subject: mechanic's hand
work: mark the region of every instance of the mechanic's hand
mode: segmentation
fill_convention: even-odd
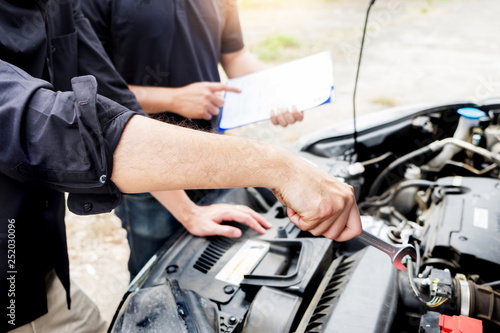
[[[260,234],[264,234],[266,229],[271,228],[271,224],[264,219],[256,212],[247,206],[241,205],[218,204],[214,204],[209,206],[197,206],[192,209],[192,213],[187,220],[181,222],[190,233],[196,236],[209,236],[218,235],[233,238],[241,237],[242,233],[241,230],[235,227],[219,224],[225,221],[233,221],[245,224],[255,230]]]
[[[227,91],[240,93],[239,89],[216,82],[196,82],[180,88],[176,88],[172,101],[173,105],[172,110],[181,115],[187,118],[196,119],[201,119],[210,120],[215,115],[219,115],[219,110],[225,102],[220,92]]]
[[[287,108],[273,109],[271,112],[271,120],[274,125],[279,125],[283,127],[287,127],[289,125],[293,124],[298,121],[303,121],[303,112],[299,112],[295,106],[291,106],[290,108],[286,109]]]
[[[287,207],[287,214],[291,221],[301,229],[309,232],[316,236],[322,235],[327,238],[339,241],[345,241],[359,235],[362,230],[359,212],[355,200],[353,188],[319,169],[300,159],[293,167],[294,172],[288,173],[285,177],[284,185],[274,189],[275,196]]]

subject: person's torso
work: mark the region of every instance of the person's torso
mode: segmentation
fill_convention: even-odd
[[[234,0],[173,0],[169,1],[153,0],[125,0],[121,1],[113,1],[105,15],[108,22],[93,22],[94,27],[100,24],[107,26],[107,31],[100,31],[104,46],[118,71],[128,84],[143,86],[180,87],[196,82],[206,81],[219,82],[220,78],[218,66],[223,48],[224,34],[231,34],[235,31],[237,41],[241,35],[238,18],[231,18],[238,22],[235,29],[229,29],[226,25],[229,13],[236,13],[235,8],[231,12],[228,6],[235,6]],[[170,112],[150,115],[154,118],[164,121],[193,128],[211,131],[216,126],[217,120],[208,121],[199,119],[191,120]],[[88,13],[90,4],[83,2],[83,9],[91,22],[99,19]]]
[[[51,82],[56,90],[70,90],[70,79],[78,74],[77,53],[77,34],[74,26],[72,1],[66,1],[57,5],[52,1],[20,1],[23,5],[18,3],[12,4],[3,0],[0,4],[0,18],[2,23],[0,27],[0,58],[24,70],[30,75]]]
[[[47,312],[45,285],[45,274],[52,269],[55,269],[64,286],[69,288],[69,266],[64,219],[65,211],[65,202],[63,193],[40,186],[21,183],[0,172],[0,263],[0,290],[4,309],[10,306],[15,308],[14,312],[8,310],[12,317],[5,317],[0,327],[10,330],[33,320]],[[51,82],[56,90],[70,89],[71,78],[77,75],[78,70],[77,53],[77,35],[73,20],[73,1],[10,1],[0,0],[0,59],[18,67],[32,76]],[[8,323],[9,318],[15,319]]]
[[[111,10],[110,38],[106,50],[111,57],[117,69],[129,84],[151,86],[180,87],[197,81],[219,81],[218,64],[220,60],[222,37],[226,19],[226,7],[227,0],[186,0],[164,1],[158,0],[142,1],[127,0],[123,1],[114,1]]]

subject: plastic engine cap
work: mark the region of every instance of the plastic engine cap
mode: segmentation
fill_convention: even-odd
[[[439,318],[439,324],[442,333],[483,333],[482,325],[482,321],[477,319],[472,318],[460,315],[461,316],[453,316],[441,315]]]
[[[479,119],[482,117],[486,116],[486,113],[483,111],[476,108],[466,107],[468,108],[461,108],[457,110],[457,114],[458,112],[460,115],[470,119]]]

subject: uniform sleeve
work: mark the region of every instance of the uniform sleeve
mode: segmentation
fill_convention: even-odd
[[[135,113],[107,98],[97,95],[97,82],[93,76],[77,77],[72,80],[72,91],[62,92],[54,92],[49,83],[32,77],[17,67],[0,60],[0,140],[0,172],[24,184],[45,187],[59,191],[70,193],[68,203],[69,209],[78,214],[89,214],[107,212],[120,203],[121,195],[118,189],[110,180],[113,166],[113,154],[126,124]]]
[[[225,8],[226,14],[226,19],[222,35],[221,49],[221,53],[228,53],[235,52],[241,50],[244,46],[243,38],[240,24],[236,0],[226,0]]]
[[[110,33],[111,15],[111,10],[112,4],[111,0],[81,0],[81,11],[89,21],[98,38],[106,51],[111,47],[112,42]]]
[[[78,2],[75,2],[74,15],[74,21],[77,32],[78,40],[78,75],[92,75],[97,79],[98,85],[98,93],[109,98],[118,103],[132,110],[143,112],[133,93],[129,90],[125,81],[117,71],[112,63],[89,21],[82,12]],[[106,43],[104,31],[105,26],[101,26],[100,34]]]

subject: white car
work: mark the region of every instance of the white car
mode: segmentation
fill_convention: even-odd
[[[267,189],[244,188],[221,191],[214,201],[249,205],[274,225],[264,236],[239,224],[233,225],[244,230],[240,239],[217,237],[199,238],[182,231],[157,253],[130,286],[110,328],[111,332],[364,332],[446,332],[456,329],[466,332],[499,332],[500,325],[500,100],[488,100],[480,104],[466,103],[393,108],[358,118],[356,136],[349,121],[299,140],[296,153],[353,186],[361,213],[364,230],[395,246],[412,245],[416,251],[416,258],[404,257],[405,270],[397,270],[387,254],[356,239],[341,244],[303,232],[288,220],[285,209]]]

